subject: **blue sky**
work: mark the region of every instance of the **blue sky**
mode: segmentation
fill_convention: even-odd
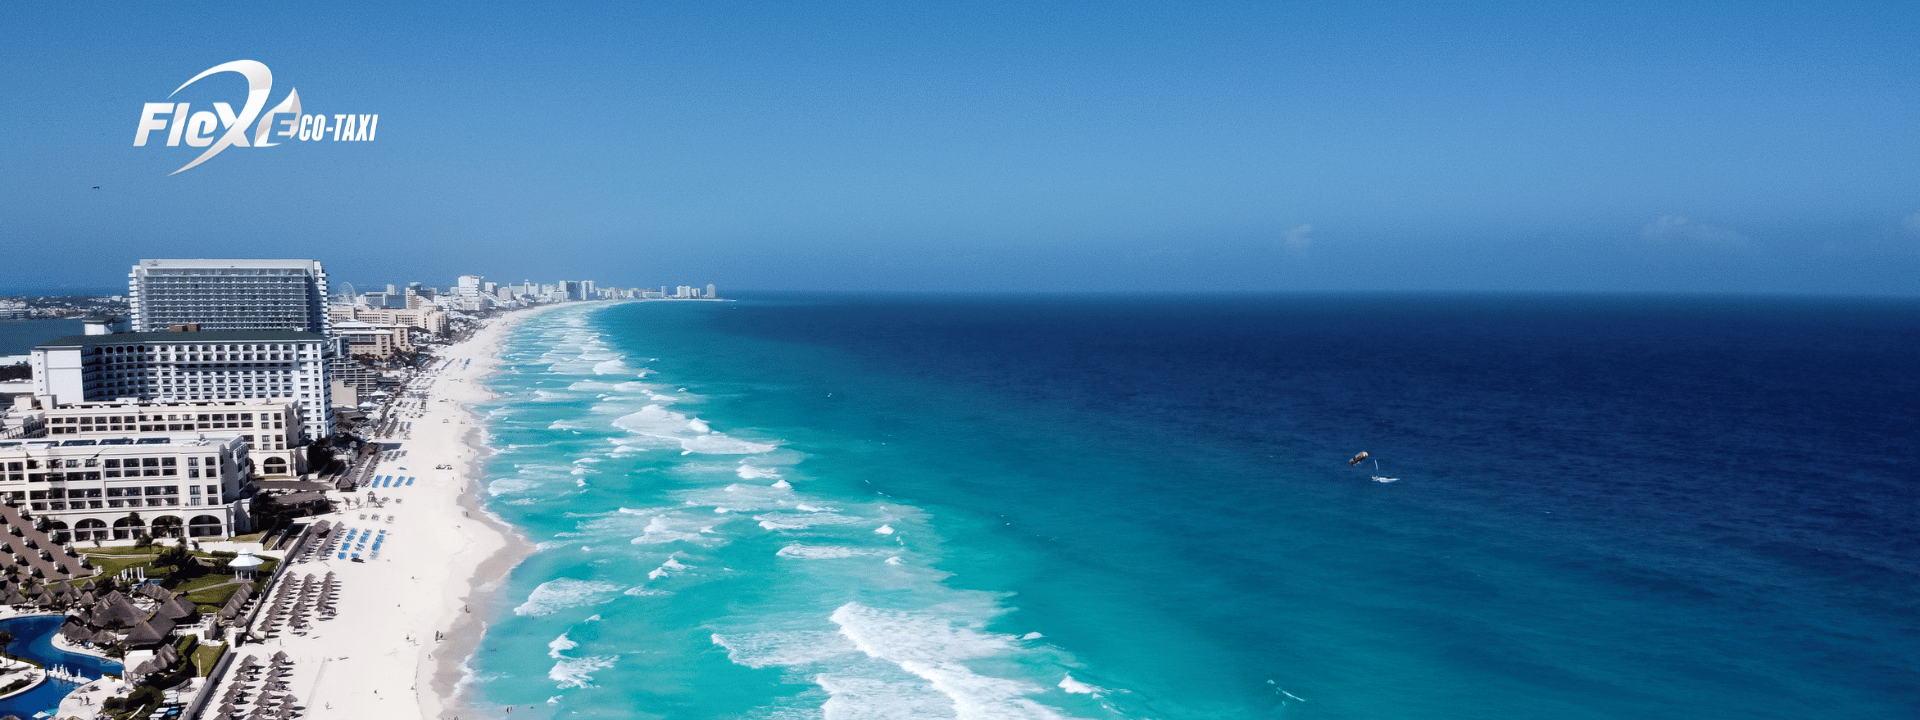
[[[1920,273],[1920,4],[1816,3],[1018,3],[901,4],[247,4],[0,4],[0,122],[8,145],[0,187],[0,288],[113,287],[141,256],[316,256],[339,281],[445,283],[468,271],[499,280],[587,278],[625,286],[717,282],[723,289],[1150,290],[1575,290],[1918,294]],[[307,113],[379,113],[377,140],[236,148],[172,177],[199,149],[131,144],[144,102],[242,103],[245,81],[226,72],[167,96],[199,71],[236,59],[260,60],[275,74],[270,105],[297,87]]]

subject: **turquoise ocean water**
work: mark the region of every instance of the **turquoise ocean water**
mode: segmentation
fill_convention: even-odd
[[[488,505],[540,546],[481,609],[495,619],[470,665],[481,706],[517,718],[1496,718],[1900,717],[1920,709],[1915,596],[1914,381],[1899,359],[1920,335],[1912,303],[1865,307],[1645,301],[1252,298],[1200,300],[762,297],[735,303],[641,303],[569,307],[526,321],[506,344],[497,400],[482,406],[496,450],[485,483]],[[1379,473],[1344,462],[1363,448],[1386,460]]]

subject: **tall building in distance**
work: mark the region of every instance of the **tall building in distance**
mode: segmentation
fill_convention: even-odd
[[[326,334],[332,324],[327,310],[328,280],[320,262],[313,260],[281,259],[143,259],[130,271],[129,290],[133,332],[160,332],[179,325],[197,325],[205,331],[288,331]]]

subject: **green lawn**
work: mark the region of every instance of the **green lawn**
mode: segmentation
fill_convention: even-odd
[[[192,594],[196,591],[216,585],[227,583],[232,580],[232,575],[216,574],[209,574],[193,578],[180,583],[172,588],[175,592]]]
[[[203,645],[197,647],[192,654],[192,659],[195,665],[198,677],[207,677],[211,672],[220,656],[226,649],[225,645]]]
[[[103,575],[111,577],[130,567],[151,567],[151,561],[161,548],[155,547],[140,549],[128,547],[102,551],[84,553],[88,560]]]
[[[227,584],[234,576],[209,572],[183,581],[173,588],[177,592],[186,594],[188,600],[202,606],[211,606],[215,612],[227,602],[241,585]],[[162,573],[152,570],[152,562],[161,548],[157,546],[148,549],[116,548],[109,553],[89,553],[89,560],[106,577],[112,577],[128,567],[148,567],[150,577],[160,580]],[[270,577],[278,561],[271,558],[261,558],[265,561],[256,572],[255,591],[259,590],[260,582]],[[208,552],[193,551],[194,557],[231,559],[232,553],[224,553],[218,556]]]

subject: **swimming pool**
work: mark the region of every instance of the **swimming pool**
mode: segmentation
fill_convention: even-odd
[[[7,648],[10,654],[49,666],[64,666],[67,670],[90,680],[99,678],[108,673],[123,673],[122,664],[90,656],[66,652],[53,647],[52,639],[66,619],[61,615],[40,615],[0,620],[0,630],[12,632],[16,640]],[[0,716],[15,715],[22,718],[30,718],[36,713],[56,709],[59,702],[77,685],[50,679],[27,693],[0,700]],[[4,681],[11,682],[12,676]]]

